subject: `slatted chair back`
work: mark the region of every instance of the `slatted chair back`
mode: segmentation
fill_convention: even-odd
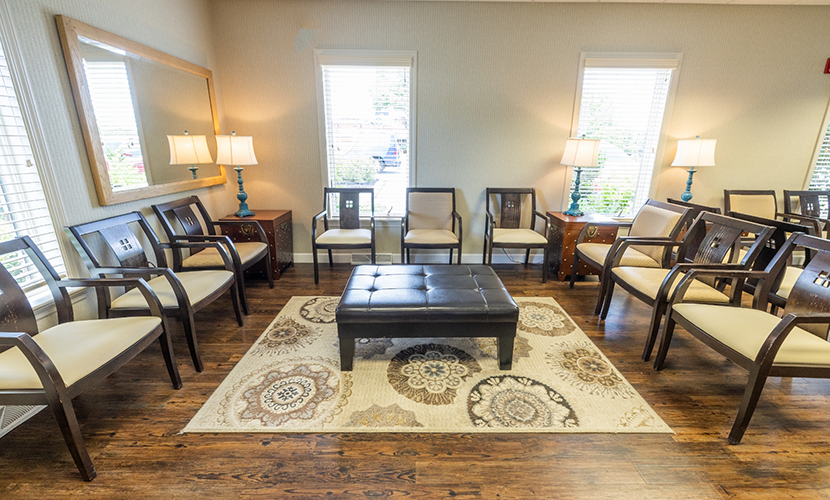
[[[732,211],[756,216],[768,219],[774,219],[778,213],[777,198],[774,190],[724,190],[724,213],[728,214]]]
[[[185,235],[192,236],[215,235],[215,230],[213,225],[208,223],[203,226],[201,221],[211,221],[210,216],[197,195],[161,204],[153,205],[153,209],[166,233],[169,238],[177,234],[177,232],[170,220],[171,215],[179,223],[183,230]]]
[[[129,225],[135,223],[149,242],[156,261],[154,265],[158,267],[167,267],[166,259],[157,236],[141,213],[137,211],[67,228],[73,237],[72,240],[91,272],[96,268],[107,267],[103,262],[106,257],[93,249],[86,238],[93,234],[99,235],[115,257],[118,262],[118,267],[138,268],[152,266],[137,235],[130,229]]]
[[[817,218],[830,218],[830,214],[828,214],[828,208],[830,208],[830,191],[816,191],[810,190],[804,191],[784,190],[784,204],[786,213],[800,214]]]
[[[702,264],[729,262],[738,262],[743,265],[754,262],[773,230],[768,226],[708,212],[701,212],[695,220],[685,238],[678,252],[678,261],[684,261],[688,255],[693,263]],[[741,257],[740,249],[742,244],[741,237],[745,233],[756,235],[754,242],[746,253]],[[694,254],[689,254],[689,243],[695,239],[695,232],[701,232],[705,234]]]
[[[500,200],[500,212],[496,227],[507,229],[517,229],[521,228],[523,210],[522,199],[528,197],[531,205],[531,214],[536,211],[536,201],[535,190],[532,188],[486,188],[486,211],[489,212],[490,208],[491,195],[499,196]],[[535,217],[531,217],[531,229],[535,229]]]
[[[688,208],[689,210],[689,214],[684,231],[687,231],[693,222],[701,212],[709,212],[717,214],[721,214],[722,212],[720,207],[713,207],[684,201],[671,198],[667,198],[667,202],[676,205]],[[695,255],[705,233],[698,231],[694,236],[693,241],[690,241],[687,253],[687,255],[691,256]],[[691,262],[688,258],[686,262]]]
[[[368,194],[370,198],[370,202],[371,217],[374,217],[374,188],[332,188],[326,187],[324,190],[324,209],[328,212],[330,199],[336,195],[339,200],[337,210],[339,218],[339,227],[342,229],[360,229],[360,194]]]
[[[406,205],[406,210],[408,214],[406,230],[425,229],[455,231],[455,220],[451,214],[456,210],[455,188],[407,188]]]

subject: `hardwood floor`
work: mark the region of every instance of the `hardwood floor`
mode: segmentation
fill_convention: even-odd
[[[174,326],[174,343],[184,385],[178,392],[170,387],[158,348],[151,348],[95,388],[73,400],[84,436],[99,475],[92,483],[82,482],[51,414],[45,411],[0,440],[0,496],[3,500],[45,498],[287,498],[346,497],[485,498],[698,499],[721,498],[830,498],[830,380],[770,379],[742,444],[731,447],[725,439],[738,408],[748,375],[681,331],[677,333],[664,371],[658,373],[639,359],[651,310],[622,291],[617,292],[607,321],[601,324],[592,314],[597,286],[595,282],[578,283],[574,291],[557,282],[541,283],[539,267],[493,266],[514,296],[553,296],[677,434],[673,435],[479,435],[405,434],[271,435],[261,434],[177,435],[292,295],[339,295],[352,268],[347,265],[321,266],[320,286],[314,286],[312,266],[306,263],[289,270],[271,291],[264,281],[249,281],[250,314],[243,328],[236,327],[229,296],[195,316],[206,371],[194,372],[180,325]]]

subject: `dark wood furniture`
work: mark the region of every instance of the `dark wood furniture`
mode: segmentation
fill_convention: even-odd
[[[180,318],[183,325],[192,360],[197,371],[204,370],[198,347],[194,314],[215,300],[229,289],[238,326],[244,325],[238,289],[235,283],[234,267],[227,252],[220,242],[186,242],[178,241],[162,244],[140,211],[126,214],[79,225],[68,227],[72,242],[93,277],[105,277],[109,275],[145,278],[162,305],[164,314]],[[175,273],[168,267],[164,251],[165,247],[174,250],[181,248],[194,249],[216,248],[226,264],[224,270],[191,271]],[[99,318],[141,316],[147,314],[148,308],[138,299],[136,290],[130,290],[114,299],[108,288],[96,288]],[[138,232],[150,245],[155,262],[151,264],[137,235],[130,228],[131,224],[138,227]],[[108,265],[114,256],[117,263],[114,267]]]
[[[258,228],[263,228],[269,248],[270,265],[260,261],[247,270],[248,274],[271,274],[270,280],[278,280],[288,267],[293,266],[293,231],[292,212],[288,210],[261,210],[257,209],[254,216],[244,217],[238,217],[233,214],[229,214],[219,219],[218,223],[232,222],[233,226],[226,226],[222,228],[224,234],[228,235],[233,242],[252,242],[261,241],[261,235]]]
[[[494,271],[488,266],[445,266],[396,265],[392,266],[358,266],[352,273],[341,296],[336,312],[336,319],[340,344],[341,370],[348,371],[352,369],[356,338],[496,337],[498,341],[498,356],[500,369],[509,370],[512,366],[513,349],[519,313],[518,307]]]
[[[162,204],[152,205],[152,209],[161,223],[169,242],[185,241],[196,242],[214,241],[222,243],[232,260],[244,314],[249,315],[244,279],[244,271],[260,262],[265,264],[270,288],[274,288],[274,282],[270,267],[271,263],[268,241],[264,230],[258,222],[227,221],[221,222],[213,220],[197,196],[192,196]],[[174,272],[185,270],[223,269],[225,265],[222,257],[215,248],[193,249],[188,257],[184,256],[182,247],[172,250]],[[253,223],[260,241],[240,242],[235,243],[226,235],[221,235],[221,227],[239,226]],[[185,234],[182,234],[174,228],[171,218],[176,220]],[[216,232],[215,227],[220,227],[220,234]],[[194,211],[194,206],[198,212],[199,218]]]
[[[806,190],[808,191],[784,190],[784,210],[786,214],[797,214],[815,219],[818,225],[817,236],[830,239],[830,191]]]
[[[749,378],[738,413],[728,438],[730,444],[740,443],[750,421],[768,377],[793,377],[830,378],[830,346],[827,341],[830,318],[830,289],[827,285],[830,278],[830,241],[794,232],[764,271],[709,269],[693,269],[681,280],[671,301],[671,308],[654,366],[657,371],[663,368],[676,324],[734,363],[749,371]],[[734,280],[757,279],[763,284],[756,290],[753,308],[722,307],[692,303],[684,298],[690,284],[695,278],[729,278]],[[797,246],[817,252],[794,285],[781,318],[766,311],[770,288]],[[788,411],[785,404],[780,410]]]
[[[323,210],[314,216],[312,223],[312,249],[314,268],[314,278],[315,284],[319,284],[318,255],[318,248],[327,250],[330,266],[333,266],[332,249],[370,249],[371,264],[376,263],[375,243],[374,188],[335,188],[325,187],[324,192]],[[370,206],[369,229],[361,229],[360,204],[360,194],[368,195],[370,199]],[[329,198],[338,197],[337,208],[339,229],[329,229]],[[322,219],[324,226],[324,233],[317,237],[317,230],[318,222]]]
[[[595,243],[612,244],[617,238],[616,220],[600,214],[588,214],[578,217],[566,215],[562,212],[550,212],[546,213],[551,223],[550,240],[550,250],[549,254],[551,270],[556,276],[558,281],[566,281],[573,272],[574,254],[578,237],[583,230],[588,225],[583,241]],[[584,263],[575,271],[576,275],[599,275],[600,271]]]
[[[494,248],[513,248],[526,249],[525,258],[525,265],[529,265],[530,253],[532,249],[543,249],[544,253],[542,264],[542,283],[547,282],[548,266],[550,243],[550,222],[549,218],[536,210],[536,197],[534,188],[486,188],[485,197],[486,203],[486,219],[484,239],[483,264],[492,264],[492,254]],[[522,212],[522,198],[529,198],[531,205],[529,228],[522,228],[521,222]],[[490,211],[490,205],[491,195],[500,196],[500,209],[498,221]],[[542,233],[536,232],[537,218],[542,220]]]
[[[25,236],[0,243],[0,255],[15,258],[24,254],[44,279],[55,305],[59,324],[40,333],[35,315],[24,292],[6,267],[0,266],[0,316],[3,320],[0,335],[0,405],[48,405],[54,414],[73,459],[84,480],[91,481],[97,473],[85,445],[72,403],[73,399],[120,368],[158,339],[173,387],[179,389],[182,385],[161,303],[142,278],[60,280],[59,275],[30,238]],[[146,302],[149,317],[93,320],[76,323],[67,287],[103,287],[135,285]]]
[[[784,213],[778,211],[777,198],[774,190],[724,190],[724,214],[729,215],[733,212],[742,213],[768,219],[780,219],[788,221],[793,221],[800,224],[812,224],[816,229],[816,234],[820,234],[822,230],[822,222],[811,216],[803,216],[793,213],[788,210]],[[809,197],[808,202],[814,199]]]
[[[411,263],[410,249],[449,249],[449,264],[452,264],[454,248],[458,250],[457,264],[461,264],[463,231],[462,226],[462,219],[456,210],[455,188],[411,188],[406,189],[406,211],[401,220],[401,263]]]

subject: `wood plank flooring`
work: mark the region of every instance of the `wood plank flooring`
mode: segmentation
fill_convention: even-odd
[[[149,349],[115,375],[73,401],[99,477],[89,484],[80,479],[52,415],[46,410],[0,440],[0,496],[3,500],[70,497],[102,499],[187,498],[344,498],[355,497],[470,498],[717,499],[830,498],[830,380],[770,379],[742,445],[730,446],[725,439],[738,408],[747,374],[679,330],[664,371],[658,373],[639,359],[651,310],[618,289],[607,322],[601,323],[592,315],[597,282],[578,283],[574,291],[558,281],[541,285],[539,267],[494,266],[514,296],[553,296],[672,428],[677,435],[479,435],[403,434],[269,435],[261,434],[177,435],[292,295],[339,295],[352,268],[347,265],[321,266],[321,285],[314,286],[311,264],[290,269],[271,291],[263,280],[249,283],[251,313],[242,329],[236,326],[228,297],[196,315],[205,372],[193,371],[179,324],[172,333],[184,385],[178,392],[170,387],[158,347]]]

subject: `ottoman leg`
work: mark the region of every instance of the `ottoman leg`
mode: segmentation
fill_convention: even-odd
[[[498,337],[498,349],[497,347],[500,370],[511,370],[512,368],[515,333],[515,326],[510,333]]]
[[[353,361],[355,350],[355,338],[345,335],[344,334],[342,326],[338,325],[339,334],[340,356],[341,371],[351,371],[353,367]]]

